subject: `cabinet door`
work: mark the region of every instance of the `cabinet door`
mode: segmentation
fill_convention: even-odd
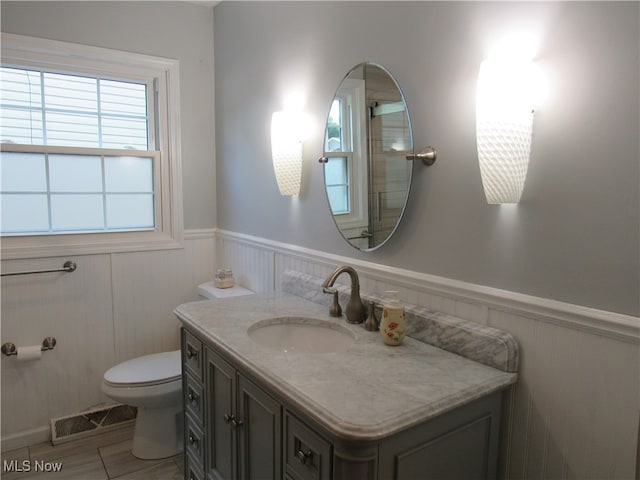
[[[282,438],[282,408],[280,404],[253,383],[241,375],[238,375],[238,401],[237,420],[241,423],[238,428],[240,455],[240,480],[265,480],[269,479],[280,480],[282,476],[282,456],[281,452]]]
[[[452,411],[382,442],[380,446],[380,472],[377,479],[384,480],[413,480],[417,478],[424,479],[453,480],[488,480],[496,478],[499,419],[500,419],[500,394],[499,392]]]
[[[207,347],[206,352],[206,373],[205,384],[207,402],[205,413],[208,437],[207,450],[207,475],[216,480],[233,480],[237,478],[235,458],[237,454],[236,447],[236,431],[230,420],[235,411],[236,373],[234,368]]]

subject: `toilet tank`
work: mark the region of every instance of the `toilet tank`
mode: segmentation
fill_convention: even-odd
[[[248,289],[235,285],[233,287],[225,288],[216,288],[213,280],[199,285],[197,290],[198,294],[201,299],[207,299],[226,298],[253,294],[254,292]]]

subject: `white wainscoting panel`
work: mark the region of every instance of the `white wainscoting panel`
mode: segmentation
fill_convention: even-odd
[[[588,478],[614,480],[629,480],[635,478],[636,455],[640,399],[640,319],[489,288],[389,267],[226,231],[217,231],[219,261],[232,266],[236,275],[252,283],[243,285],[258,291],[279,290],[283,271],[294,270],[325,278],[339,265],[353,265],[359,273],[362,292],[381,293],[390,289],[399,290],[403,301],[495,327],[512,333],[518,342],[521,354],[519,380],[511,392],[505,396],[505,417],[509,421],[504,427],[500,467],[502,477],[512,479]],[[338,281],[348,284],[349,278],[344,274]]]
[[[232,268],[234,275],[234,279],[236,283],[255,292],[266,292],[274,290],[274,252],[257,244],[253,243],[238,242],[231,239],[228,241],[223,237],[219,237],[217,244],[217,256],[218,260],[217,268]]]
[[[43,353],[41,360],[29,363],[1,355],[2,451],[17,448],[50,438],[49,419],[76,413],[109,401],[102,393],[100,388],[104,372],[116,363],[135,356],[179,348],[178,323],[172,312],[181,303],[197,299],[197,284],[213,279],[215,260],[215,239],[213,230],[185,232],[184,248],[175,250],[75,256],[68,258],[51,258],[2,261],[2,272],[58,268],[68,259],[74,260],[78,266],[76,272],[3,277],[1,295],[1,342],[14,342],[17,346],[39,344],[47,336],[55,336],[58,342],[54,350]]]
[[[174,308],[180,304],[197,299],[197,285],[213,279],[214,265],[212,238],[197,238],[187,240],[183,249],[114,254],[112,260],[112,274],[114,309],[113,323],[115,332],[115,363],[146,354],[179,349],[179,322],[173,312]]]
[[[54,350],[43,352],[41,361],[19,362],[15,356],[1,358],[2,380],[2,436],[3,450],[10,440],[28,430],[44,428],[46,433],[51,418],[82,410],[103,400],[100,385],[102,374],[114,361],[114,344],[110,266],[109,257],[105,255],[91,255],[72,258],[78,265],[76,272],[2,277],[2,317],[1,342],[12,342],[18,346],[40,344],[45,337],[53,336],[58,340]],[[66,258],[2,261],[2,272],[60,268]]]

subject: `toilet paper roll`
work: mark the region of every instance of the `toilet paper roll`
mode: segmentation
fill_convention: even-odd
[[[41,346],[37,345],[33,345],[29,346],[21,346],[17,348],[17,361],[33,361],[41,359],[42,353]]]

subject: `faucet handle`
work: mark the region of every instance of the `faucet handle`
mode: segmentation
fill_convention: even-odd
[[[333,300],[332,304],[330,308],[330,315],[334,317],[339,317],[342,315],[342,311],[338,298],[339,293],[336,288],[332,288],[324,287],[322,292],[329,294],[333,294]]]
[[[365,329],[368,331],[379,331],[379,322],[376,316],[376,312],[375,311],[376,307],[380,307],[373,301],[369,301],[369,314],[367,319],[365,323]]]

